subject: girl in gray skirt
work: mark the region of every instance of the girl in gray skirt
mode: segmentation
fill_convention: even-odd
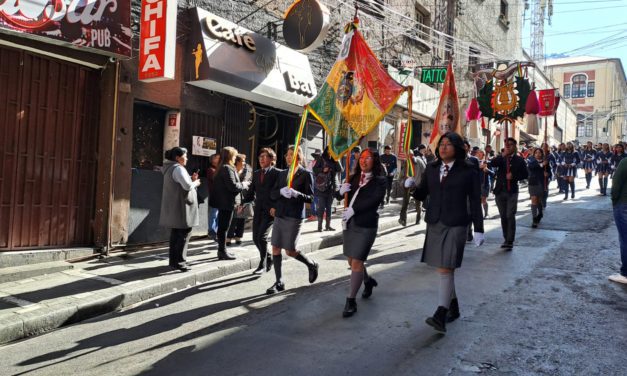
[[[378,285],[376,280],[368,275],[364,265],[377,235],[378,217],[377,209],[382,202],[386,192],[387,183],[378,152],[365,149],[360,155],[354,174],[349,178],[349,182],[342,184],[339,191],[340,197],[348,192],[348,205],[343,214],[343,253],[348,259],[351,268],[350,287],[342,317],[350,317],[357,311],[356,296],[363,281],[364,289],[361,298],[369,298],[374,287]]]
[[[437,268],[440,277],[439,290],[439,303],[435,314],[427,319],[426,323],[441,332],[446,332],[445,323],[457,319],[460,315],[457,297],[455,292],[454,277],[455,269],[461,266],[467,234],[468,225],[472,222],[475,230],[473,238],[477,246],[483,244],[484,239],[483,220],[481,204],[481,194],[478,169],[466,159],[463,139],[457,133],[449,132],[441,136],[435,152],[438,159],[427,166],[420,183],[412,195],[418,200],[423,200],[429,196],[425,219],[427,226],[421,261]],[[412,186],[413,179],[408,179],[405,184],[407,188]]]
[[[313,178],[311,173],[303,167],[304,158],[301,147],[290,145],[285,157],[288,166],[292,164],[293,158],[297,158],[297,165],[292,182],[292,188],[287,186],[289,168],[280,172],[271,193],[271,198],[276,204],[276,208],[273,214],[275,218],[271,238],[273,267],[275,271],[276,283],[266,290],[267,295],[285,290],[285,286],[282,277],[282,257],[281,250],[285,249],[287,255],[305,264],[309,272],[309,282],[314,283],[318,276],[318,263],[296,250],[302,223],[305,217],[305,203],[313,202]]]

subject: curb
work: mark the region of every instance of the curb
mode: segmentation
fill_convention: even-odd
[[[5,344],[20,339],[45,333],[52,330],[133,305],[166,294],[187,289],[229,275],[255,269],[259,262],[259,256],[246,259],[239,259],[227,264],[213,265],[205,269],[194,269],[187,273],[166,275],[158,280],[144,281],[132,281],[90,294],[79,299],[72,297],[59,298],[59,301],[29,312],[15,313],[0,317],[0,344]],[[304,253],[310,253],[342,244],[342,234],[340,232],[325,238],[299,245],[299,250]],[[380,220],[378,233],[394,228],[399,227],[397,215],[387,220]],[[416,213],[407,213],[407,223],[415,223]]]

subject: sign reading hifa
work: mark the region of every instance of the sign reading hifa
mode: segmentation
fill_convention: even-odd
[[[556,106],[556,89],[548,89],[546,90],[542,90],[538,91],[538,98],[540,107],[539,116],[550,116],[555,114]]]
[[[177,5],[176,0],[142,0],[140,43],[139,70],[139,80],[147,82],[151,82],[174,79],[175,53]]]
[[[430,67],[428,68],[422,68],[421,82],[426,84],[439,83],[444,83],[446,76],[447,68],[443,67]]]

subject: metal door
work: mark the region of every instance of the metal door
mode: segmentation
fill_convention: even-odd
[[[0,250],[90,245],[93,235],[91,224],[94,214],[94,202],[98,124],[98,88],[99,76],[96,72],[75,64],[50,59],[26,52],[2,47],[0,51],[0,87],[7,88],[0,91],[0,189]]]

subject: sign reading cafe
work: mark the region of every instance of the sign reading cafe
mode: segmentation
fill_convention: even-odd
[[[110,55],[131,56],[130,2],[121,0],[5,0],[0,2],[0,31],[5,31],[34,39],[45,39],[49,42],[62,45],[70,45],[78,47],[92,49],[96,52]]]

